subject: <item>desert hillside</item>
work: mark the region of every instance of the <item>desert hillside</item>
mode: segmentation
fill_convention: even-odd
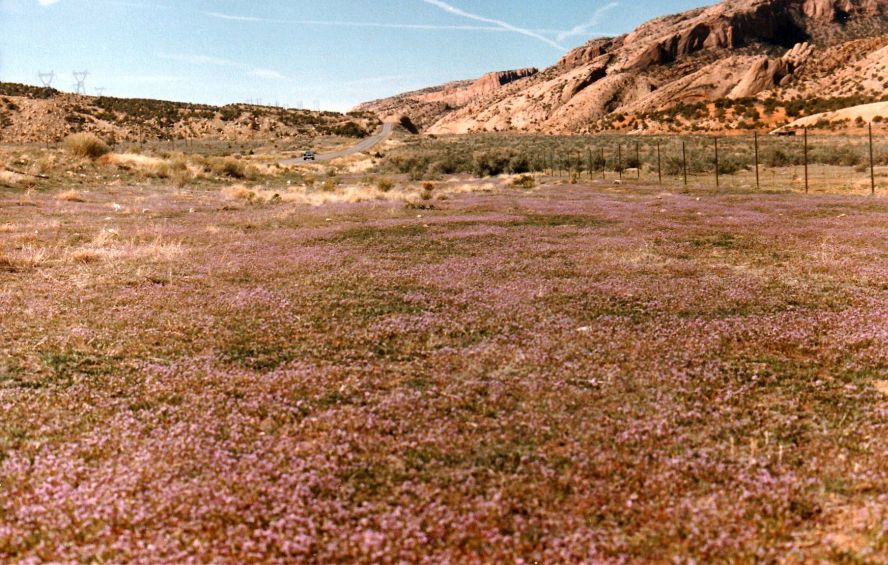
[[[774,129],[801,117],[845,107],[881,101],[888,95],[888,0],[729,0],[715,5],[649,21],[627,35],[594,40],[570,52],[550,68],[492,73],[476,81],[465,81],[362,104],[357,110],[373,112],[384,118],[405,116],[427,132],[441,134],[486,131],[519,131],[553,133],[584,133],[610,130],[653,131],[709,131]]]
[[[0,82],[0,143],[58,142],[73,133],[92,132],[110,141],[197,139],[241,140],[283,138],[299,135],[337,135],[363,137],[376,128],[379,122],[373,114],[357,112],[346,115],[332,112],[318,112],[242,104],[227,105],[222,107],[155,100],[84,96],[65,93],[52,89]]]

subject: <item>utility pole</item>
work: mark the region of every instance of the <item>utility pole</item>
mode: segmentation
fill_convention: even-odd
[[[86,94],[86,90],[85,81],[89,75],[89,71],[76,71],[72,73],[74,77],[75,81],[75,89],[77,94],[84,95]]]
[[[49,73],[39,72],[38,76],[44,88],[52,88],[52,83],[55,77],[54,71],[50,71]]]

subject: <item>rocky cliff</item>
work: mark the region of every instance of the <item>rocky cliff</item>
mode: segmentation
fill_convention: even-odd
[[[566,54],[553,66],[537,73],[536,69],[491,74],[479,79],[364,104],[358,108],[385,116],[406,115],[430,133],[458,133],[508,130],[565,133],[597,131],[630,125],[639,129],[662,127],[655,116],[673,108],[754,97],[788,100],[799,96],[859,96],[877,99],[888,94],[888,78],[873,70],[882,64],[880,59],[867,56],[884,47],[888,34],[888,0],[729,0],[712,6],[652,20],[621,37],[596,39]],[[737,116],[716,113],[713,107],[710,121],[702,127],[720,128],[737,126]],[[854,56],[842,59],[842,49],[850,50]],[[830,80],[830,76],[842,76],[842,81]],[[830,71],[824,67],[832,60]]]

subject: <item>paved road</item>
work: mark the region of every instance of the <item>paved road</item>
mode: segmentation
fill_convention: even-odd
[[[389,136],[393,129],[394,123],[384,123],[381,131],[360,141],[359,143],[347,148],[331,152],[316,155],[316,161],[328,161],[349,156],[369,150]],[[285,160],[279,163],[284,166],[304,163],[301,157]]]

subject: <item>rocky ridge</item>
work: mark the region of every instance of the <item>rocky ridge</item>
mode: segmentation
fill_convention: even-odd
[[[535,73],[498,73],[511,79],[499,82],[485,78],[363,104],[358,108],[386,116],[407,116],[428,133],[464,133],[478,131],[521,131],[559,133],[578,133],[630,127],[641,131],[694,127],[725,129],[745,126],[731,113],[719,114],[713,104],[721,100],[757,99],[761,105],[788,102],[797,97],[856,96],[872,102],[888,95],[888,73],[882,48],[888,43],[888,0],[729,0],[715,5],[654,19],[623,36],[597,39],[567,53],[552,67]],[[693,123],[666,123],[655,116],[695,104],[712,106]],[[776,126],[764,119],[751,125]]]

